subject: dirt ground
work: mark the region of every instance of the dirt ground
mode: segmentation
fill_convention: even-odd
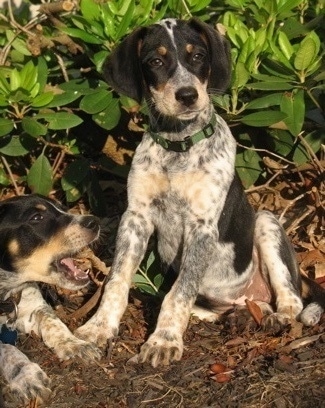
[[[158,309],[150,300],[131,296],[130,304],[121,324],[121,332],[109,354],[98,363],[85,363],[81,361],[60,362],[43,344],[38,338],[31,336],[21,336],[20,347],[33,361],[38,362],[52,379],[52,396],[43,406],[50,408],[129,408],[144,407],[199,408],[210,407],[216,408],[237,407],[313,408],[325,406],[325,319],[314,328],[301,330],[300,325],[294,325],[290,331],[276,337],[263,333],[253,324],[247,325],[246,316],[240,314],[219,324],[204,323],[192,319],[185,336],[185,350],[182,360],[167,367],[159,367],[155,369],[145,364],[136,364],[128,361],[136,354],[151,328],[143,315],[148,314],[152,317]],[[10,395],[4,387],[4,394],[7,408],[38,407],[37,402],[33,401],[26,406],[10,400]],[[225,374],[215,374],[210,370],[215,367],[227,370]]]
[[[129,305],[122,321],[119,336],[110,347],[100,362],[84,362],[80,360],[62,362],[34,335],[20,335],[18,346],[32,361],[37,362],[52,380],[52,393],[49,400],[42,406],[48,408],[149,408],[153,407],[184,408],[270,408],[312,408],[325,407],[325,316],[314,328],[304,328],[295,322],[287,331],[276,336],[262,332],[249,314],[237,313],[216,324],[196,321],[193,317],[185,334],[185,348],[182,360],[169,366],[153,368],[146,364],[137,364],[130,361],[153,329],[159,309],[159,300],[132,289]],[[310,166],[306,169],[293,169],[291,174],[277,169],[275,174],[270,169],[269,182],[248,190],[249,199],[256,209],[268,209],[287,219],[285,227],[296,250],[301,269],[324,286],[325,282],[325,239],[323,235],[324,209],[324,186],[321,180],[321,168]],[[107,221],[108,229],[114,232],[106,237],[106,247],[109,253],[109,265],[114,251],[114,234],[125,205],[125,182],[112,178],[106,182],[111,215]],[[88,294],[83,292],[75,294],[62,292],[55,302],[57,312],[64,322],[73,330],[87,318],[85,314],[77,321],[70,316],[83,304]],[[0,379],[6,408],[41,407],[37,400],[24,405],[12,400],[5,383]]]

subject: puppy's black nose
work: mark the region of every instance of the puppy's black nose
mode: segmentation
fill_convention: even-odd
[[[91,216],[84,216],[80,224],[81,224],[82,227],[93,230],[94,231],[98,230],[99,226],[99,220],[97,217]]]
[[[188,107],[192,105],[196,102],[198,98],[198,94],[197,90],[193,87],[182,87],[176,92],[175,97],[177,101]]]

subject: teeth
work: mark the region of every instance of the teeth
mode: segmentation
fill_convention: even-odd
[[[86,273],[88,275],[90,273],[90,269],[89,268],[83,272]]]

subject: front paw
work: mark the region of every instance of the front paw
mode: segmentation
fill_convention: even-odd
[[[110,328],[108,324],[104,320],[90,319],[90,320],[82,326],[77,329],[74,333],[77,337],[86,341],[94,343],[99,347],[103,348],[107,346],[107,341],[117,336],[118,334],[118,328]]]
[[[99,349],[93,343],[82,340],[76,337],[66,339],[62,339],[55,347],[55,351],[58,357],[62,360],[67,360],[73,358],[77,356],[84,360],[99,360],[101,357],[101,353]]]
[[[15,399],[27,401],[35,398],[39,399],[43,401],[47,400],[51,392],[50,387],[50,380],[44,371],[36,364],[29,361],[27,363],[16,365],[13,368],[12,372],[14,376],[10,378],[7,377],[9,387],[12,395]]]
[[[154,368],[161,364],[164,365],[169,365],[171,361],[177,360],[178,362],[181,358],[183,353],[183,343],[182,336],[175,334],[170,333],[165,330],[161,330],[152,334],[147,341],[141,348],[138,359],[139,363],[145,362],[149,362]]]
[[[262,329],[275,335],[280,333],[289,327],[291,323],[291,318],[287,314],[277,313],[272,313],[267,315],[266,315],[262,318],[261,325]]]

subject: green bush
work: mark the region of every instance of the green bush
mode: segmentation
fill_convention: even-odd
[[[117,43],[137,26],[151,24],[166,16],[185,18],[195,16],[213,24],[223,31],[231,43],[233,72],[229,93],[212,97],[216,106],[232,126],[241,146],[237,156],[237,167],[246,188],[264,174],[261,158],[254,148],[255,142],[249,131],[254,127],[263,128],[263,135],[268,134],[264,146],[298,165],[311,159],[302,137],[316,154],[324,141],[324,1],[278,0],[230,0],[226,1],[172,0],[115,0],[111,1],[81,0],[78,9],[68,0],[55,3],[42,4],[38,16],[31,18],[29,12],[30,2],[26,0],[18,10],[10,7],[0,14],[0,43],[3,47],[0,56],[0,151],[3,160],[0,170],[0,182],[4,187],[13,184],[12,169],[18,178],[14,183],[46,195],[53,189],[64,190],[68,202],[75,202],[83,193],[93,197],[93,190],[99,191],[93,159],[82,150],[78,138],[78,125],[85,120],[109,131],[119,124],[122,106],[129,108],[136,103],[123,96],[117,97],[102,79],[100,73],[103,62]],[[94,202],[94,209],[100,211]]]

